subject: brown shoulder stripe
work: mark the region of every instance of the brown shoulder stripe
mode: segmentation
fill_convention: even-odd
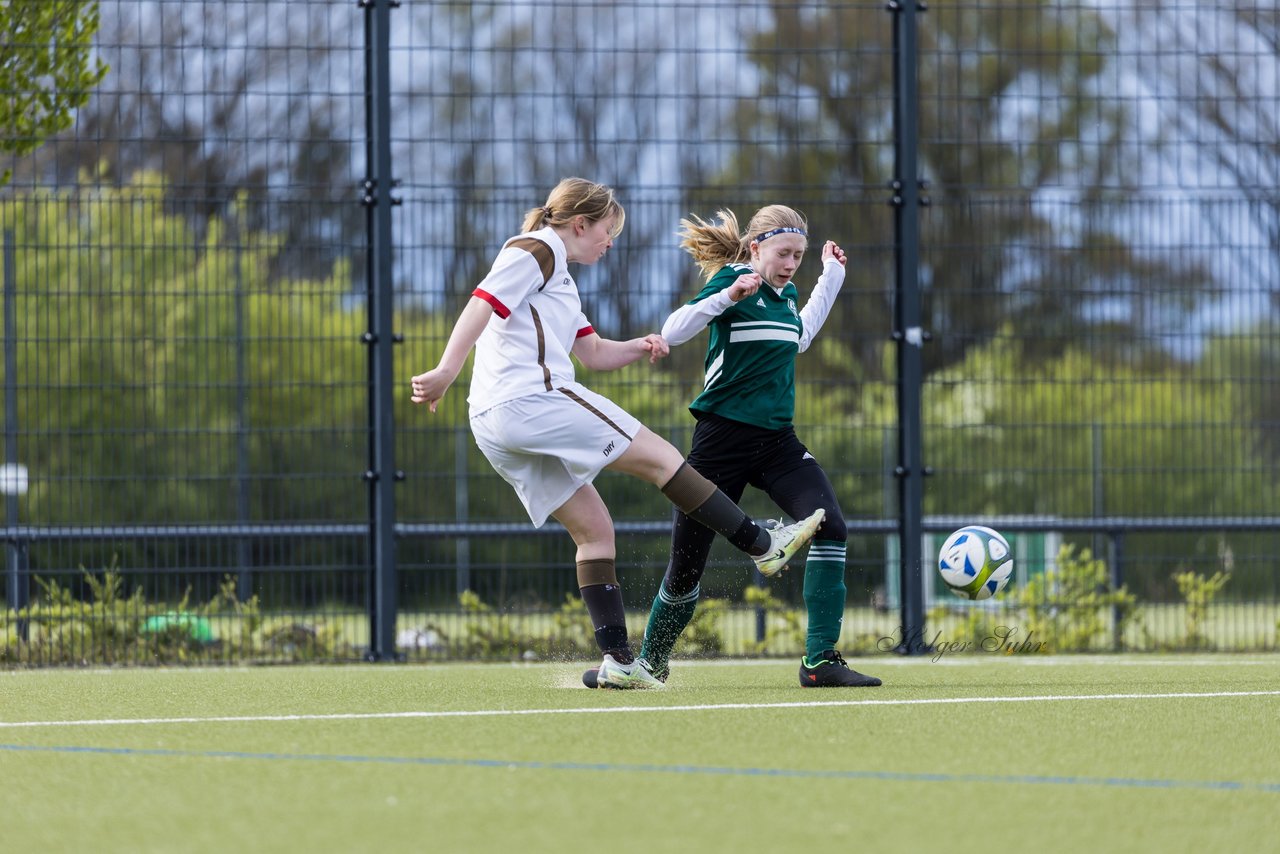
[[[507,246],[523,250],[532,255],[539,265],[542,274],[544,287],[550,280],[555,270],[555,259],[553,250],[548,244],[536,238],[528,237],[520,237],[510,241]]]

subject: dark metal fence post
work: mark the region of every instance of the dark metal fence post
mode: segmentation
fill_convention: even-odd
[[[369,328],[362,338],[368,347],[369,442],[368,467],[365,476],[369,491],[370,522],[369,557],[372,573],[369,594],[370,643],[368,658],[372,661],[396,660],[395,627],[397,612],[397,582],[395,540],[395,483],[403,476],[394,467],[393,404],[394,368],[393,298],[392,233],[391,209],[399,200],[392,197],[393,182],[390,131],[390,58],[391,10],[399,4],[398,0],[359,0],[357,5],[365,11],[365,62],[366,160],[368,172],[360,197],[366,209],[369,260],[367,278],[367,301]]]
[[[455,431],[455,514],[457,523],[466,524],[469,520],[469,480],[467,454],[470,440],[469,429],[466,425],[459,425]],[[471,590],[471,540],[469,536],[460,536],[457,540],[455,553],[456,557],[455,579],[456,585],[456,592],[459,597],[465,592]]]
[[[925,336],[921,326],[921,303],[919,291],[919,191],[918,146],[917,3],[913,0],[891,0],[887,6],[893,17],[894,51],[894,135],[895,171],[891,197],[895,219],[895,327],[892,334],[897,344],[897,407],[899,438],[898,463],[894,471],[899,480],[899,516],[902,641],[897,651],[904,654],[921,654],[927,651],[925,639],[922,567],[923,478],[926,473],[922,459],[922,348]]]
[[[1104,476],[1104,462],[1105,447],[1103,425],[1094,422],[1091,433],[1092,445],[1091,461],[1092,505],[1092,515],[1096,518],[1104,517],[1106,510]],[[1092,537],[1092,546],[1095,555],[1102,556],[1103,546],[1109,543],[1104,533],[1095,531]]]
[[[1125,535],[1123,531],[1114,530],[1108,532],[1111,545],[1109,558],[1110,574],[1109,578],[1113,593],[1118,590],[1124,583],[1124,573],[1123,564]],[[1114,604],[1112,609],[1113,631],[1113,650],[1118,651],[1122,650],[1124,644],[1122,618],[1122,610],[1120,606]]]
[[[5,497],[6,524],[12,531],[20,523],[19,494],[22,490],[17,482],[18,448],[16,312],[16,282],[15,237],[13,229],[5,229],[3,236],[4,317],[5,421],[5,464],[12,467],[10,476],[15,480]],[[11,541],[8,545],[8,566],[6,598],[11,610],[18,614],[29,604],[29,582],[26,571],[26,544],[19,541]],[[19,620],[16,627],[19,636],[24,642],[28,640],[27,620]]]
[[[238,524],[246,527],[250,522],[250,433],[248,395],[246,300],[243,270],[243,243],[240,232],[238,212],[233,208],[225,219],[228,239],[232,241],[232,271],[234,282],[235,328],[236,448],[237,471],[236,516]],[[253,596],[252,561],[252,547],[247,537],[238,537],[236,541],[237,563],[238,567],[237,596],[240,601],[247,601]]]

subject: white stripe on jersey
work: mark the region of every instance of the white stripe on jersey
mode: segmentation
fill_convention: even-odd
[[[793,343],[798,346],[800,337],[799,331],[794,327],[778,325],[782,328],[769,329],[731,330],[729,339],[730,343],[758,341],[780,341]]]
[[[744,321],[742,322],[731,323],[731,329],[737,329],[769,327],[793,330],[797,327],[793,324],[776,321]]]
[[[708,388],[719,378],[723,371],[724,353],[722,350],[707,369],[704,381],[704,390]]]
[[[730,324],[730,343],[739,342],[764,341],[783,341],[799,344],[800,332],[795,325],[787,323],[774,321],[744,321]]]

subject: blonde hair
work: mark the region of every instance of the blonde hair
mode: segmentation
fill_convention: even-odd
[[[753,241],[762,240],[779,233],[798,233],[807,238],[807,222],[800,213],[784,205],[769,205],[758,210],[752,217],[744,231],[740,230],[736,215],[728,209],[717,210],[718,223],[709,222],[695,215],[680,221],[680,246],[692,256],[707,280],[729,263],[747,263],[751,258],[750,247]]]
[[[590,223],[598,222],[611,217],[616,217],[611,236],[616,238],[621,232],[625,221],[625,210],[617,200],[613,189],[605,185],[574,177],[569,177],[561,180],[549,194],[544,205],[527,210],[521,229],[525,233],[534,231],[544,227],[567,227],[576,216],[583,215]]]

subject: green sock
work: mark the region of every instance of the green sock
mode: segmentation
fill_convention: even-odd
[[[805,567],[803,595],[807,607],[808,623],[806,642],[806,661],[816,662],[824,651],[837,648],[844,614],[847,590],[844,579],[845,569],[846,543],[842,541],[815,540],[810,545]]]
[[[696,586],[689,593],[676,597],[668,592],[664,582],[655,597],[644,633],[640,655],[657,669],[666,667],[677,639],[692,619],[700,592],[700,586]]]

